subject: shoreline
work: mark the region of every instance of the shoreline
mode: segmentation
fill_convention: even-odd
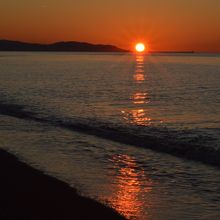
[[[105,130],[100,126],[91,126],[87,124],[78,122],[74,123],[63,121],[58,118],[50,119],[38,116],[35,112],[31,112],[25,109],[26,106],[14,104],[9,104],[6,102],[2,102],[0,105],[0,114],[12,117],[29,121],[33,121],[59,127],[67,130],[79,132],[86,134],[91,135],[108,140],[118,142],[118,143],[131,145],[145,149],[150,149],[156,152],[162,153],[166,153],[177,157],[199,162],[210,166],[220,167],[220,148],[207,148],[206,146],[202,146],[198,139],[191,139],[191,141],[183,141],[176,142],[175,134],[167,133],[166,138],[157,136],[147,133],[145,135],[139,136],[134,133],[125,133],[123,129],[115,129],[107,126]]]
[[[68,185],[68,184],[46,174],[18,160],[18,158],[4,150],[0,149],[0,174],[1,178],[0,185],[0,218],[4,220],[14,219],[19,220],[48,220],[52,219],[67,220],[75,219],[79,220],[90,219],[103,219],[108,220],[126,219],[114,210],[94,200],[79,195],[76,190]]]

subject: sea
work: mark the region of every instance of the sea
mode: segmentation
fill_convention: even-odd
[[[48,174],[66,182],[77,190],[79,194],[89,197],[111,207],[129,219],[146,220],[220,220],[220,214],[220,54],[186,53],[162,53],[146,54],[124,53],[30,52],[0,52],[0,147],[16,155],[19,159]]]

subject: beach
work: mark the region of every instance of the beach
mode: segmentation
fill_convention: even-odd
[[[220,160],[220,131],[219,104],[220,56],[212,54],[189,53],[181,54],[168,53],[154,54],[51,52],[0,52],[0,148],[15,155],[18,159],[2,151],[0,156],[1,166],[1,200],[0,219],[108,219],[121,218],[116,212],[128,219],[145,220],[202,220],[220,220],[220,174],[219,170]],[[113,209],[106,208],[103,204]],[[18,161],[23,161],[26,165]]]
[[[162,1],[158,0],[138,1],[48,1],[11,1],[3,0],[0,4],[1,15],[0,28],[0,220],[115,220],[119,219],[136,220],[220,220],[220,36],[220,0],[188,1]]]
[[[0,150],[0,174],[1,178],[0,185],[0,208],[1,206],[0,215],[0,219],[4,220],[9,219],[24,220],[26,219],[31,220],[58,219],[67,220],[76,219],[124,219],[124,218],[111,209],[91,199],[83,197],[77,194],[76,190],[72,188],[67,184],[50,176],[46,175],[42,172],[35,169],[20,161],[13,155],[3,150]]]

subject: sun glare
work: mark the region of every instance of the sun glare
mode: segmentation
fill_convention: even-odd
[[[138,52],[144,52],[145,50],[145,45],[142,43],[137,43],[135,46],[135,50]]]

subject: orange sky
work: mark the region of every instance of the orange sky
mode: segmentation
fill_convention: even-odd
[[[149,44],[150,50],[190,50],[201,51],[220,52],[220,0],[121,0],[82,0],[78,1],[70,0],[1,0],[0,5],[0,39],[6,39],[45,43],[59,41],[84,41],[94,43],[98,43],[113,44],[130,50],[134,43],[141,40]]]

